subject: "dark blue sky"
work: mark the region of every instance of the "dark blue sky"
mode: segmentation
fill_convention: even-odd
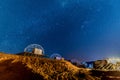
[[[119,56],[120,58],[120,0],[1,0],[0,3],[0,51],[10,53],[17,53],[22,52],[27,45],[34,43],[39,44],[43,46],[47,55],[49,55],[53,53],[58,53],[62,55],[66,58],[79,58],[83,60],[90,60],[101,59],[113,56]]]

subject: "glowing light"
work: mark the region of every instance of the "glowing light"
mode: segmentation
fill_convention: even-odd
[[[113,58],[109,58],[107,59],[108,63],[117,64],[117,62],[120,62],[120,58],[111,57]]]

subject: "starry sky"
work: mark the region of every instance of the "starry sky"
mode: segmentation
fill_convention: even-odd
[[[12,53],[17,53],[22,52],[27,45],[35,43],[35,44],[39,44],[43,46],[45,50],[45,54],[50,55],[53,53],[58,53],[62,55],[63,57],[71,59],[71,58],[75,58],[83,60],[93,60],[106,58],[114,56],[114,57],[119,56],[120,58],[120,0],[0,0],[0,50],[1,52]]]

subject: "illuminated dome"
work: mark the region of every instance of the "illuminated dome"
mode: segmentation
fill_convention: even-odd
[[[33,52],[36,54],[41,52],[41,54],[44,54],[44,50],[42,46],[38,44],[31,44],[27,46],[24,50],[24,52],[34,53]]]
[[[50,58],[53,59],[62,59],[62,56],[59,54],[55,53],[51,55]]]

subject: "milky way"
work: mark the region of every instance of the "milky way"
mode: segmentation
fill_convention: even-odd
[[[45,52],[48,56],[49,55],[53,53],[58,53],[62,55],[66,58],[78,58],[87,60],[91,60],[104,58],[112,56],[119,56],[120,50],[119,51],[120,45],[120,35],[119,37],[120,31],[119,33],[120,26],[119,28],[120,22],[119,24],[120,18],[120,9],[119,11],[120,5],[120,1],[118,0],[65,0],[3,0],[1,1],[0,2],[0,51],[10,53],[17,53],[22,52],[27,45],[35,43],[41,45],[45,48]]]

